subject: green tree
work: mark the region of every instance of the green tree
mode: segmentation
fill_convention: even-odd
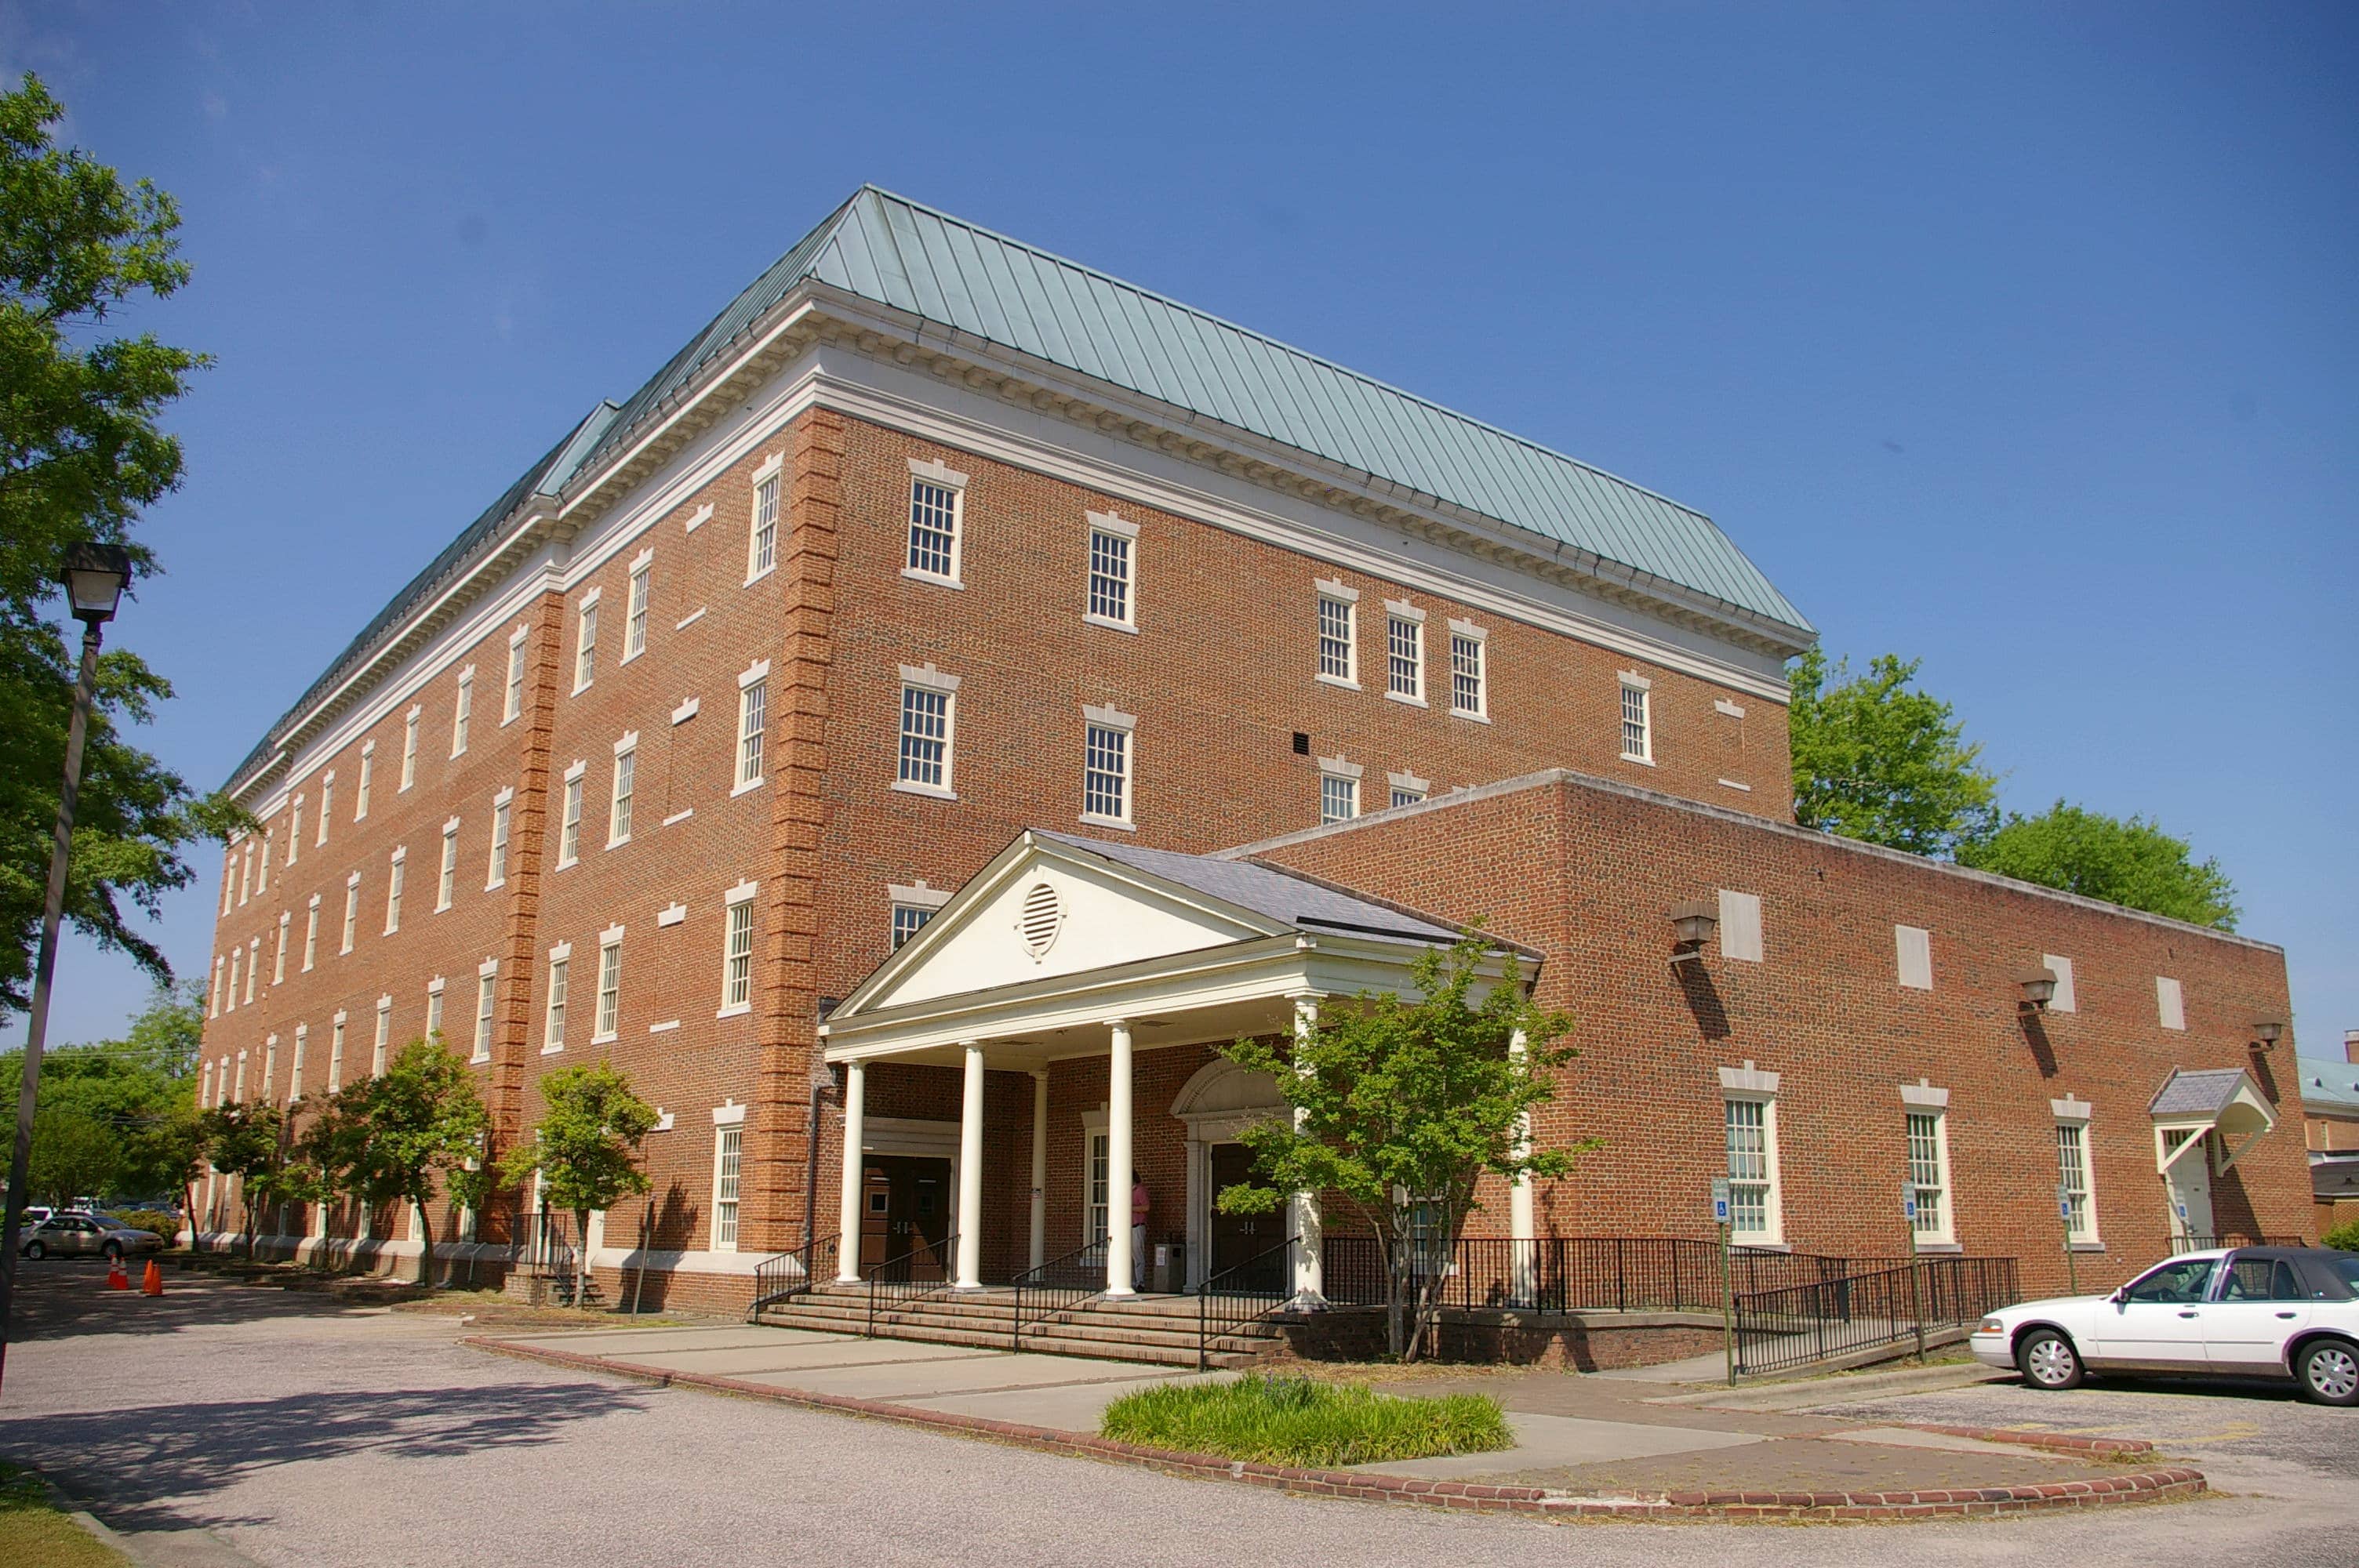
[[[83,541],[122,544],[133,552],[136,577],[156,569],[151,553],[130,535],[139,514],[179,482],[181,447],[158,422],[205,359],[147,334],[111,330],[115,308],[175,293],[190,276],[178,250],[179,214],[169,196],[50,139],[63,109],[30,74],[16,92],[0,93],[0,1011],[24,1008],[46,882],[79,652],[47,613],[67,549]],[[124,726],[147,721],[171,687],[134,654],[115,650],[103,655],[90,726],[65,912],[74,927],[103,947],[125,952],[158,980],[170,978],[163,954],[126,920],[126,904],[155,914],[160,896],[194,880],[182,849],[244,822],[244,813],[220,797],[197,798],[179,776],[121,738]]]
[[[1973,868],[2195,924],[2234,931],[2239,915],[2234,885],[2214,859],[2195,861],[2190,846],[2144,817],[2117,818],[2060,801],[2034,817],[2009,812],[2004,825],[1984,841],[1961,848],[1959,861]]]
[[[61,1047],[45,1054],[36,1123],[35,1169],[47,1173],[27,1184],[42,1191],[44,1183],[73,1189],[69,1195],[113,1198],[186,1192],[188,1129],[194,1114],[191,1072],[202,1012],[190,988],[160,988],[123,1039]],[[15,1105],[21,1078],[22,1053],[0,1054],[0,1104]]]
[[[322,1188],[349,1195],[370,1206],[398,1199],[412,1205],[419,1227],[419,1283],[434,1284],[431,1207],[438,1184],[464,1171],[467,1162],[477,1157],[491,1126],[473,1074],[462,1058],[443,1048],[438,1040],[415,1040],[394,1057],[384,1072],[348,1085],[330,1099],[302,1135],[301,1147]]]
[[[574,1214],[578,1239],[573,1301],[582,1303],[588,1272],[587,1241],[590,1214],[608,1209],[623,1197],[648,1191],[650,1183],[640,1165],[642,1141],[658,1120],[657,1109],[636,1095],[626,1076],[606,1062],[561,1069],[540,1080],[545,1107],[534,1141],[517,1143],[501,1162],[502,1175],[519,1184],[539,1173],[549,1206]]]
[[[1420,954],[1411,972],[1417,1000],[1391,992],[1362,993],[1353,1003],[1321,1011],[1315,1026],[1297,1040],[1241,1039],[1223,1053],[1242,1067],[1270,1074],[1293,1114],[1256,1123],[1240,1134],[1266,1185],[1241,1183],[1216,1195],[1223,1213],[1273,1213],[1296,1191],[1338,1197],[1382,1247],[1388,1263],[1387,1336],[1394,1356],[1413,1356],[1442,1281],[1420,1259],[1455,1240],[1483,1175],[1554,1177],[1569,1172],[1575,1155],[1598,1145],[1593,1138],[1549,1150],[1531,1148],[1519,1133],[1527,1114],[1554,1097],[1554,1071],[1577,1054],[1564,1041],[1572,1021],[1530,1002],[1512,957],[1477,1000],[1474,990],[1495,950],[1477,931],[1451,948]]]
[[[255,1252],[255,1217],[259,1209],[301,1189],[305,1180],[299,1168],[292,1168],[286,1118],[278,1107],[266,1101],[231,1101],[202,1112],[197,1123],[201,1152],[219,1173],[237,1178],[245,1254],[250,1261]]]
[[[112,1190],[121,1166],[121,1142],[114,1129],[78,1107],[48,1105],[37,1108],[27,1185],[28,1196],[58,1207],[70,1206],[82,1198],[103,1198]]]
[[[1812,647],[1790,672],[1789,721],[1796,822],[1807,827],[1936,858],[1951,858],[1962,846],[1985,837],[1995,823],[1995,778],[1980,765],[1981,746],[1967,742],[1950,705],[1912,686],[1920,664],[1886,654],[1872,660],[1866,672],[1854,676],[1846,661],[1829,667],[1821,652]]]

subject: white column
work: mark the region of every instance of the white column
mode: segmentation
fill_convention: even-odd
[[[1135,1170],[1133,1130],[1133,1041],[1126,1021],[1110,1021],[1109,1087],[1107,1106],[1109,1205],[1105,1295],[1115,1297],[1133,1295],[1134,1254],[1131,1222],[1131,1197]]]
[[[964,1086],[962,1114],[955,1288],[965,1290],[979,1289],[983,1192],[983,1142],[985,1071],[983,1046],[978,1043],[964,1043]]]
[[[842,1169],[839,1216],[837,1279],[844,1282],[858,1281],[862,1228],[862,1200],[864,1179],[864,1064],[857,1059],[847,1063],[843,1101]]]
[[[1317,1309],[1327,1305],[1323,1293],[1323,1226],[1318,1194],[1298,1191],[1289,1199],[1289,1234],[1299,1241],[1294,1253],[1292,1308]],[[1298,1075],[1309,1076],[1312,1070],[1304,1056],[1316,1026],[1318,996],[1305,993],[1293,998]],[[1294,1115],[1298,1130],[1307,1118],[1299,1108]]]
[[[1045,1069],[1035,1069],[1032,1121],[1028,1257],[1028,1267],[1037,1271],[1044,1264],[1046,1238],[1045,1188],[1048,1157],[1049,1074]]]
[[[1536,1301],[1537,1260],[1535,1197],[1529,1173],[1521,1173],[1512,1184],[1509,1197],[1511,1255],[1511,1291],[1515,1304],[1529,1306]],[[1528,1157],[1531,1148],[1531,1117],[1527,1109],[1518,1119],[1515,1148],[1518,1158]],[[1527,1042],[1520,1029],[1510,1037],[1509,1058],[1521,1069],[1527,1060]]]

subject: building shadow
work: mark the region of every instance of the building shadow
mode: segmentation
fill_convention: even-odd
[[[1694,1017],[1703,1039],[1713,1040],[1727,1038],[1732,1032],[1724,1007],[1715,983],[1701,961],[1686,961],[1670,966],[1690,1014]]]
[[[2038,1011],[2023,1010],[2018,1012],[2018,1023],[2042,1077],[2054,1077],[2058,1072],[2057,1059],[2044,1026],[2042,1015]]]

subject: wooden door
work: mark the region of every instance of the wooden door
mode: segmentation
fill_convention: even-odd
[[[884,1267],[892,1281],[930,1281],[949,1278],[951,1164],[947,1159],[881,1156],[866,1161],[862,1206],[862,1261],[864,1273]]]
[[[1220,1275],[1280,1243],[1286,1238],[1288,1217],[1284,1209],[1266,1215],[1229,1215],[1218,1208],[1218,1195],[1225,1188],[1252,1181],[1252,1153],[1241,1143],[1219,1143],[1209,1148],[1211,1203],[1208,1278]],[[1258,1291],[1276,1289],[1285,1267],[1286,1259],[1281,1255],[1266,1259],[1245,1277],[1223,1279],[1220,1289]]]

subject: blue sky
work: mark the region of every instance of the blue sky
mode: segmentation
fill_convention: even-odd
[[[2334,5],[1365,7],[1016,8],[15,5],[0,0],[0,70],[38,70],[70,107],[69,137],[179,198],[194,284],[137,320],[219,358],[171,419],[189,447],[189,480],[144,524],[167,566],[115,629],[178,684],[151,744],[194,782],[212,786],[383,600],[598,397],[627,394],[766,265],[865,179],[1079,259],[1535,438],[1710,512],[1844,653],[1918,655],[2026,810],[2062,798],[2157,818],[2221,860],[2241,888],[2247,932],[2287,946],[2304,1053],[2332,1055],[2359,1019],[2359,734],[2352,688],[2359,669],[2359,10]],[[142,992],[129,967],[74,945],[64,956],[53,1040],[111,1033]],[[202,883],[172,902],[159,935],[187,973],[205,966],[215,887],[209,851]]]

